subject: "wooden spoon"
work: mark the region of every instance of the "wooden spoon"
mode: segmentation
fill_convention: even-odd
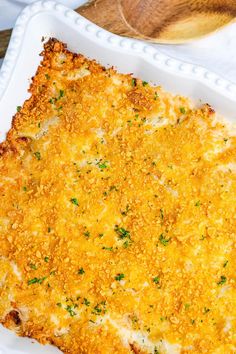
[[[91,21],[111,32],[116,33],[120,35],[143,39],[158,43],[182,43],[196,39],[212,32],[220,28],[233,21],[236,17],[236,0],[94,0],[75,10],[77,12]],[[4,56],[11,34],[11,30],[0,31],[0,57]]]

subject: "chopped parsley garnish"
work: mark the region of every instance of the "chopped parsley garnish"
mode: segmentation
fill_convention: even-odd
[[[104,163],[100,162],[98,163],[98,167],[102,170],[108,167],[107,162],[107,161],[102,162]]]
[[[77,205],[75,206],[79,206],[79,203],[77,198],[71,198],[70,200],[72,204]]]
[[[36,270],[37,270],[37,266],[31,263],[30,265],[29,265],[31,269]]]
[[[115,225],[114,231],[115,229],[115,231],[118,235],[120,239],[129,238],[130,238],[130,232],[122,227],[118,227],[118,225]]]
[[[227,260],[226,260],[223,265],[224,269],[226,267],[229,261]]]
[[[65,308],[68,313],[69,313],[71,317],[73,317],[77,314],[76,313],[73,309],[75,307],[72,305],[67,305],[67,307]]]
[[[113,247],[107,247],[103,246],[102,249],[105,250],[109,251],[113,251]]]
[[[62,98],[64,95],[64,91],[60,89],[58,99]]]
[[[90,236],[90,232],[89,231],[85,231],[84,234],[85,237],[89,238]]]
[[[48,232],[49,234],[51,232],[51,228],[49,226],[47,230]]]
[[[204,307],[204,314],[208,314],[206,313],[210,312],[210,309],[206,307]]]
[[[132,241],[130,239],[126,240],[123,244],[123,248],[128,248],[130,245]]]
[[[123,247],[126,248],[132,243],[131,237],[130,236],[130,232],[122,227],[118,227],[118,224],[117,226],[116,224],[114,229],[117,234],[119,237],[119,239],[126,239],[124,243],[123,242]]]
[[[156,346],[154,349],[154,354],[160,354],[160,353],[157,348]]]
[[[90,304],[90,300],[89,302],[85,297],[83,303],[84,304],[87,306],[91,305]]]
[[[60,303],[55,304],[59,307],[62,307],[62,304]]]
[[[154,100],[157,100],[159,97],[159,95],[155,92],[154,96]]]
[[[22,107],[21,106],[17,106],[16,110],[17,108],[17,112],[20,112]]]
[[[115,276],[115,280],[119,281],[125,278],[125,275],[123,273],[119,273]]]
[[[187,303],[183,306],[185,306],[185,310],[188,310],[190,306],[190,305],[191,304]]]
[[[179,109],[182,114],[185,114],[186,113],[186,109],[184,107],[180,107]]]
[[[50,78],[49,74],[46,73],[45,76],[48,81]]]
[[[93,312],[94,314],[99,315],[101,314],[102,310],[99,306],[99,304],[98,304],[94,307]]]
[[[148,82],[144,81],[142,81],[142,84],[144,87],[148,85]]]
[[[227,138],[225,138],[223,139],[226,144],[229,139]]]
[[[49,257],[47,255],[44,259],[44,260],[47,264],[49,261]]]
[[[98,234],[99,238],[101,238],[105,235],[102,233],[100,233]]]
[[[30,280],[28,280],[28,285],[37,284],[35,283],[41,284],[42,284],[42,283],[46,278],[47,277],[37,278],[36,277]]]
[[[34,154],[37,160],[41,160],[41,155],[39,151],[35,152]]]
[[[196,207],[199,207],[201,204],[200,200],[198,200],[195,204]]]
[[[153,281],[156,285],[157,283],[158,285],[160,280],[158,276],[157,276],[153,278]]]
[[[227,279],[223,274],[220,278],[220,281],[216,283],[219,285],[222,285],[226,283]]]
[[[111,185],[113,186],[110,186],[109,191],[114,191],[112,190],[117,191],[118,191],[118,189],[115,185]]]
[[[169,242],[171,239],[170,237],[169,239],[165,238],[165,237],[162,233],[159,237],[159,240],[163,246],[167,246]]]
[[[53,97],[49,99],[49,103],[54,104],[57,99]]]
[[[129,210],[129,206],[127,203],[126,208],[123,212],[122,210],[121,213],[122,215],[126,216],[130,209]]]
[[[23,191],[27,191],[27,187],[25,185],[23,188]]]
[[[81,275],[85,274],[85,272],[83,268],[82,267],[78,270],[78,274]]]
[[[135,78],[132,78],[131,83],[132,87],[134,87],[138,84],[137,83]]]

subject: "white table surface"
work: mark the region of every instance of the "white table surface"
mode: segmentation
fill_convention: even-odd
[[[175,45],[153,45],[161,51],[173,57],[192,63],[201,65],[213,71],[231,81],[236,83],[236,22],[224,28],[220,31],[200,40],[195,41],[191,44]],[[0,0],[0,30],[13,27],[16,19],[21,10],[29,3],[33,2],[35,0]],[[76,8],[86,2],[86,0],[60,0],[61,3],[72,8]]]

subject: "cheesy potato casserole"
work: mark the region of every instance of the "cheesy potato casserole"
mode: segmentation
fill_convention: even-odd
[[[0,322],[20,335],[35,338],[41,343],[52,343],[64,353],[75,354],[126,354],[130,353],[157,354],[173,353],[190,354],[208,353],[221,354],[236,353],[236,139],[234,130],[216,115],[208,103],[197,108],[187,98],[172,95],[149,83],[117,72],[112,68],[106,69],[94,61],[68,51],[63,43],[51,38],[44,46],[43,58],[30,87],[31,96],[17,111],[6,139],[0,147]]]

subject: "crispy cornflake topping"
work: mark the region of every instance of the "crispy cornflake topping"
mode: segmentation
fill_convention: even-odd
[[[90,353],[113,354],[143,353],[147,354],[178,353],[234,353],[236,346],[236,285],[235,281],[236,209],[236,137],[227,124],[220,121],[212,108],[208,105],[197,108],[186,98],[165,93],[161,88],[131,76],[117,73],[114,69],[105,69],[94,61],[67,51],[65,46],[54,39],[45,44],[42,62],[30,87],[32,97],[17,109],[12,127],[0,149],[0,321],[9,328],[16,329],[18,334],[35,338],[43,343],[51,342],[67,354]]]

